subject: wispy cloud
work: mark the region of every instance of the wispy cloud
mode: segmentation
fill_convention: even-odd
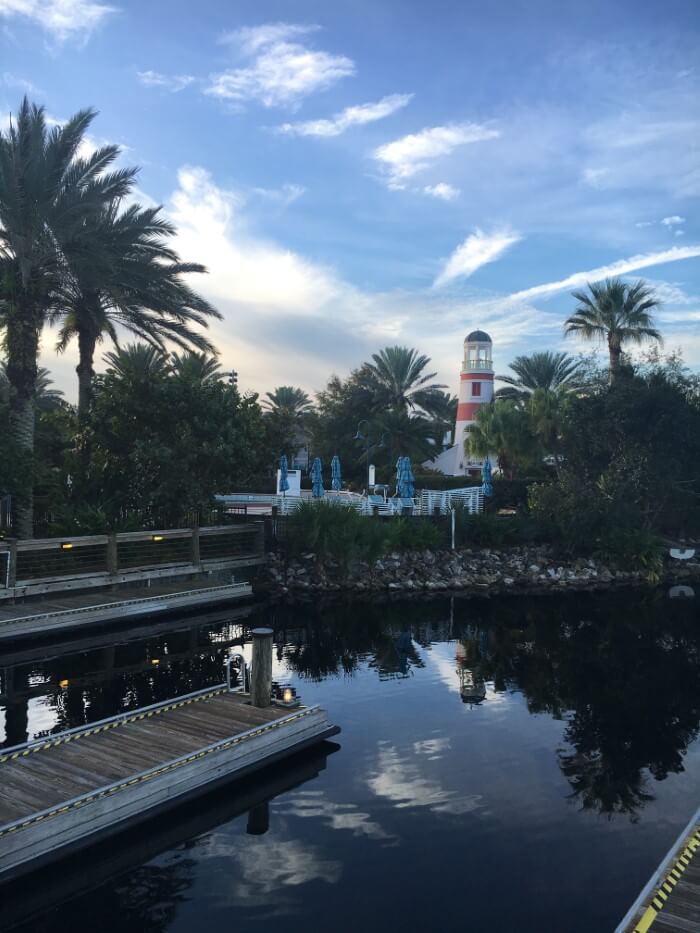
[[[43,95],[44,91],[32,82],[28,80],[5,71],[2,76],[2,82],[6,87],[17,88],[24,91],[29,94],[38,95]]]
[[[513,300],[520,299],[525,299],[552,294],[564,290],[581,286],[610,277],[621,276],[634,271],[671,262],[700,257],[700,245],[683,247],[674,247],[654,253],[638,255],[586,271],[575,273],[564,279],[544,284],[513,293],[508,297]]]
[[[466,278],[470,276],[480,267],[496,260],[508,250],[511,246],[522,238],[515,232],[503,230],[488,234],[477,228],[452,254],[435,280],[434,287],[439,287],[457,278]]]
[[[323,119],[282,124],[277,130],[283,134],[302,136],[331,137],[340,135],[353,126],[371,123],[385,118],[406,106],[411,100],[414,94],[392,94],[384,97],[376,102],[350,106],[328,119]]]
[[[441,182],[434,185],[428,185],[423,188],[424,193],[441,200],[447,201],[451,201],[457,198],[461,193],[459,189],[447,183]]]
[[[261,187],[257,187],[253,189],[254,194],[263,199],[286,206],[292,203],[302,197],[306,190],[305,186],[291,183],[285,183],[281,188],[269,189]]]
[[[193,83],[196,79],[190,75],[167,75],[150,70],[136,72],[140,83],[147,87],[161,88],[170,92],[175,93],[181,91]]]
[[[474,123],[456,123],[448,125],[426,128],[416,134],[410,134],[378,147],[373,154],[374,159],[378,162],[386,174],[389,186],[394,189],[404,188],[407,180],[428,167],[436,159],[448,155],[459,146],[494,138],[500,135],[499,131]]]
[[[685,218],[677,215],[674,215],[663,218],[660,223],[665,226],[670,227],[683,224],[685,223]]]
[[[117,8],[92,0],[0,0],[0,17],[9,18],[15,16],[23,17],[33,21],[59,41],[71,39],[86,39],[94,29],[98,27],[109,14],[117,12]]]
[[[237,47],[242,56],[251,60],[247,66],[232,69],[213,75],[205,93],[233,103],[241,104],[252,101],[258,101],[267,107],[280,106],[295,106],[306,96],[328,88],[341,79],[355,74],[355,63],[346,56],[333,54],[311,48],[299,41],[304,36],[317,30],[317,26],[277,23],[253,27],[247,27],[227,35],[224,40]]]

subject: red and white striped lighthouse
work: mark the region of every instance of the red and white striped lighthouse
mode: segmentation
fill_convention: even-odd
[[[460,377],[459,399],[454,436],[455,452],[455,464],[454,475],[478,473],[482,465],[482,460],[478,458],[470,458],[464,451],[464,445],[469,428],[474,421],[479,407],[492,401],[494,390],[494,377],[492,357],[492,341],[488,334],[480,330],[474,330],[464,340],[464,355]]]
[[[480,475],[484,459],[470,456],[465,452],[465,441],[470,427],[474,421],[479,407],[492,401],[494,393],[494,376],[492,358],[492,341],[488,334],[480,330],[474,330],[464,339],[464,355],[461,370],[458,403],[453,445],[425,465],[451,476]]]

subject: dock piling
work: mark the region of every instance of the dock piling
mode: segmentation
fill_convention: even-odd
[[[271,705],[272,677],[273,630],[269,628],[256,628],[251,631],[253,639],[251,683],[251,701],[253,706],[263,708]]]

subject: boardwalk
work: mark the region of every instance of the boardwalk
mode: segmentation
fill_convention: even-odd
[[[125,592],[110,594],[92,592],[78,595],[73,594],[34,603],[24,603],[12,605],[0,605],[0,640],[50,634],[58,631],[86,626],[140,619],[173,612],[198,610],[204,607],[252,596],[252,587],[246,583],[193,587],[192,583],[163,585],[147,589],[143,587]]]
[[[243,696],[229,693],[224,685],[101,722],[0,753],[0,880],[55,857],[59,848],[89,844],[99,832],[100,839],[181,800],[234,775],[241,775],[336,733],[319,707],[291,710],[273,706],[262,709],[251,707]]]
[[[695,933],[700,930],[700,808],[686,829],[656,871],[642,893],[617,929],[616,933]]]

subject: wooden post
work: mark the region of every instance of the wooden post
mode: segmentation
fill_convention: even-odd
[[[16,585],[17,565],[17,540],[9,540],[8,562],[9,561],[7,576],[7,580],[8,588],[12,588]]]
[[[196,526],[191,529],[192,534],[191,543],[191,556],[192,564],[198,567],[201,565],[200,544],[200,530],[198,526]]]
[[[118,571],[118,554],[117,537],[116,533],[109,533],[107,537],[106,554],[107,570],[110,575],[115,576]]]
[[[253,706],[260,707],[269,707],[271,700],[273,637],[273,630],[269,628],[257,628],[252,630],[253,641],[251,687],[251,701]]]
[[[246,832],[251,835],[263,835],[268,831],[270,815],[269,810],[269,801],[264,802],[249,810]]]

